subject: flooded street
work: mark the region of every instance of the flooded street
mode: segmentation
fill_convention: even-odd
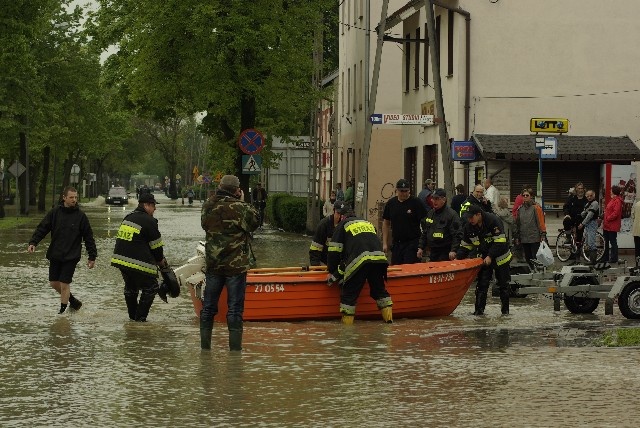
[[[564,308],[554,313],[552,300],[540,295],[512,300],[511,316],[500,317],[499,298],[489,298],[486,317],[473,317],[473,287],[452,316],[437,319],[397,320],[393,325],[359,321],[349,329],[336,322],[246,323],[242,355],[228,353],[226,325],[215,324],[212,352],[200,352],[199,328],[187,290],[167,304],[156,298],[146,323],[129,322],[122,292],[123,284],[119,271],[109,265],[116,232],[125,213],[133,209],[95,204],[83,207],[91,221],[98,248],[96,269],[86,268],[86,254],[77,269],[70,289],[85,304],[80,311],[58,316],[59,298],[47,283],[46,238],[33,255],[25,253],[34,226],[0,231],[0,286],[4,293],[0,306],[3,320],[0,329],[0,425],[5,426],[263,426],[474,426],[546,426],[636,427],[640,412],[635,391],[640,390],[640,353],[637,348],[600,348],[592,344],[602,333],[620,326],[639,326],[638,322],[623,318],[616,305],[613,316],[604,316],[604,303],[591,315],[572,315]],[[156,212],[168,262],[177,267],[194,254],[196,242],[205,236],[200,226],[200,206],[181,206],[158,196],[160,203]],[[308,263],[309,238],[266,229],[257,233],[252,245],[260,266],[295,266]]]

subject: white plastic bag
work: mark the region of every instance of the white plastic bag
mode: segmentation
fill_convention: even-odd
[[[548,244],[544,241],[542,241],[536,255],[536,258],[543,266],[548,267],[554,263],[554,257],[552,252]]]

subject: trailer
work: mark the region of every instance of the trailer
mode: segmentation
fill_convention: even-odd
[[[555,311],[560,311],[561,301],[565,306],[573,314],[584,314],[593,313],[599,305],[601,299],[605,300],[605,315],[613,315],[613,306],[616,302],[623,316],[629,319],[640,319],[640,267],[628,268],[625,264],[621,266],[612,266],[607,263],[600,263],[593,266],[583,265],[563,266],[560,271],[549,272],[541,266],[537,266],[531,273],[512,274],[510,283],[513,295],[520,297],[524,297],[531,294],[547,294],[552,296]]]

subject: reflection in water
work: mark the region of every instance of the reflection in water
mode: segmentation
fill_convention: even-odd
[[[355,425],[382,426],[634,426],[639,413],[633,392],[640,386],[637,368],[640,358],[636,349],[602,349],[590,345],[599,334],[616,326],[634,326],[638,323],[617,315],[605,316],[602,306],[592,315],[571,315],[565,310],[554,314],[552,301],[541,296],[513,300],[511,316],[500,316],[498,299],[491,298],[484,317],[473,317],[473,289],[451,317],[419,320],[398,320],[393,324],[358,321],[348,329],[337,322],[273,323],[246,323],[243,354],[228,353],[226,324],[215,324],[211,352],[200,351],[198,325],[186,292],[165,304],[157,300],[152,307],[148,323],[129,323],[122,294],[122,280],[117,269],[108,266],[116,229],[127,212],[132,211],[97,207],[87,207],[99,250],[98,265],[93,271],[80,262],[71,288],[85,304],[79,312],[56,316],[58,298],[48,285],[44,246],[30,257],[24,252],[32,230],[0,231],[0,286],[2,290],[0,336],[2,363],[0,367],[0,426],[275,426],[334,426]],[[183,207],[162,199],[157,214],[169,261],[176,266],[194,254],[196,241],[203,238],[198,207]],[[260,265],[295,266],[307,263],[309,238],[268,230],[256,233],[253,247]]]

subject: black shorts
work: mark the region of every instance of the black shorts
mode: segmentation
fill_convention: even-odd
[[[77,264],[80,260],[64,261],[65,262],[51,260],[49,268],[49,281],[58,281],[62,283],[69,284],[71,283],[75,270]]]

